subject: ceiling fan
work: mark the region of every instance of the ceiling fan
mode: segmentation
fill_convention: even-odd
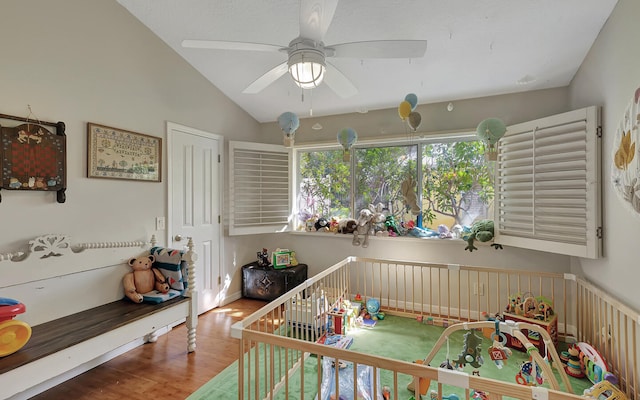
[[[189,48],[281,52],[286,52],[288,56],[287,60],[271,69],[250,84],[242,93],[253,94],[258,93],[277,80],[288,71],[298,86],[304,89],[316,88],[323,81],[340,97],[347,98],[357,94],[358,90],[345,75],[325,59],[333,57],[356,58],[416,58],[423,57],[426,51],[427,40],[388,40],[352,42],[325,46],[322,40],[332,20],[339,0],[301,0],[300,11],[300,25],[299,36],[291,41],[287,47],[279,45],[243,42],[208,40],[183,40],[182,47]]]

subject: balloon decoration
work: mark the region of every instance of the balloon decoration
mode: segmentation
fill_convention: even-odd
[[[412,93],[410,93],[405,96],[405,101],[409,102],[411,107],[411,111],[414,111],[417,106],[418,100],[416,94]]]
[[[338,142],[344,147],[343,160],[346,162],[350,160],[350,149],[357,141],[357,134],[355,130],[351,128],[344,128],[338,132],[337,137]]]
[[[283,112],[278,118],[278,123],[280,127],[284,133],[284,146],[292,146],[294,143],[294,139],[295,133],[298,128],[300,124],[299,119],[297,115],[291,112]]]
[[[506,132],[506,126],[503,121],[497,118],[489,118],[482,121],[477,127],[476,134],[486,145],[486,153],[487,159],[493,161],[497,159],[497,151],[496,144],[499,140]]]
[[[401,120],[406,121],[410,128],[415,132],[420,125],[421,121],[421,114],[414,110],[417,109],[418,99],[415,93],[410,93],[406,95],[404,100],[399,104],[398,111]]]
[[[398,111],[400,117],[403,121],[408,117],[411,112],[411,104],[407,101],[406,100],[401,102],[399,106]]]
[[[421,123],[421,114],[415,111],[413,111],[409,114],[408,119],[408,123],[410,127],[414,132],[417,130]]]

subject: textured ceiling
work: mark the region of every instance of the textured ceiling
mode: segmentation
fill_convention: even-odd
[[[425,57],[413,59],[373,59],[337,58],[329,60],[357,87],[358,93],[348,98],[341,98],[325,85],[303,93],[287,73],[258,94],[242,94],[243,90],[263,74],[287,59],[286,53],[184,48],[180,45],[184,39],[239,41],[287,46],[299,33],[300,2],[293,0],[117,0],[121,4],[232,100],[260,122],[275,121],[282,112],[292,111],[302,118],[311,115],[322,116],[397,107],[407,93],[415,93],[422,104],[565,86],[569,84],[618,0],[340,0],[324,40],[325,45],[370,40],[427,40]]]

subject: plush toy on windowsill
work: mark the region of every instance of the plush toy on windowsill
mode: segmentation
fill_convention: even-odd
[[[488,242],[493,240],[494,234],[494,220],[483,219],[473,223],[469,231],[463,232],[462,239],[467,241],[468,245],[464,249],[472,252],[478,248],[474,246],[474,241],[476,240],[480,242]],[[502,245],[495,243],[490,244],[496,249],[502,249]]]
[[[126,274],[123,278],[123,283],[125,294],[130,300],[136,303],[141,303],[143,300],[143,294],[150,292],[154,289],[162,293],[168,293],[170,287],[164,275],[157,269],[152,267],[156,256],[150,255],[131,258],[128,263],[134,271]]]

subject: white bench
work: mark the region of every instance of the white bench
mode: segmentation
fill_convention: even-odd
[[[72,245],[66,235],[43,235],[29,242],[28,249],[0,254],[0,296],[16,299],[26,305],[26,312],[14,317],[32,326],[32,336],[18,352],[0,358],[0,399],[26,399],[96,366],[145,342],[155,342],[158,334],[185,320],[187,325],[186,352],[194,352],[196,346],[197,298],[194,263],[196,259],[191,240],[183,257],[187,264],[188,285],[184,295],[159,304],[136,304],[123,297],[122,278],[130,269],[126,260],[139,254],[132,254],[132,248],[147,246],[144,241],[91,243]],[[155,237],[150,243],[155,246]]]

